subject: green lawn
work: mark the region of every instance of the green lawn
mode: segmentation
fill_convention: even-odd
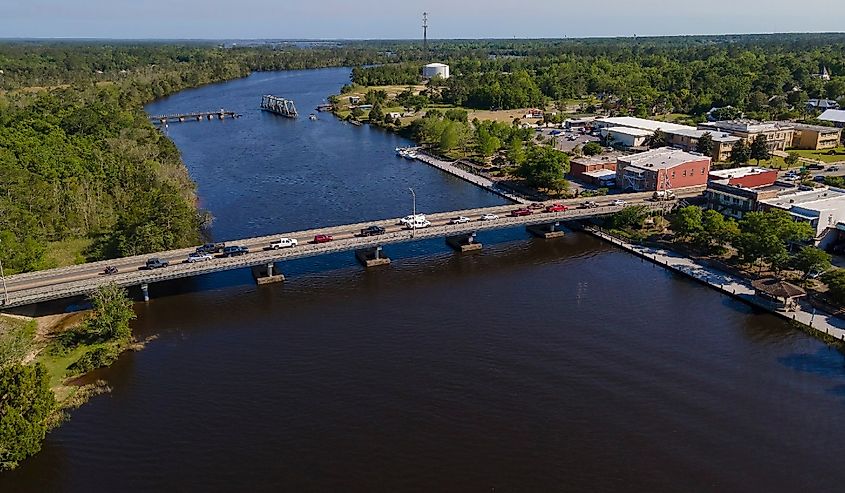
[[[50,243],[45,256],[46,258],[47,267],[53,268],[58,267],[62,267],[84,263],[86,260],[83,252],[91,245],[92,241],[87,238],[79,238],[60,241]]]
[[[830,149],[822,150],[790,150],[787,152],[793,153],[793,152],[804,158],[817,160],[828,163],[845,161],[845,145],[832,150],[838,151],[836,155],[828,155],[827,153],[831,151]]]

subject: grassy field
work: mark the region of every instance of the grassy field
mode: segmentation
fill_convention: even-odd
[[[91,239],[83,238],[78,239],[72,239],[55,242],[51,242],[46,253],[46,262],[50,268],[62,267],[84,263],[86,259],[83,253],[92,243]]]
[[[790,150],[787,152],[798,154],[800,157],[810,159],[821,161],[826,163],[839,162],[845,161],[845,146],[841,146],[835,149],[834,150],[838,153],[835,155],[829,155],[826,153],[830,152],[830,149],[820,150]]]

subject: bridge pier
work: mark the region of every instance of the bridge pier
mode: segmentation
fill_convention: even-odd
[[[476,233],[474,232],[468,234],[464,234],[446,237],[446,244],[457,251],[462,253],[481,250],[484,246],[480,243],[476,242]]]
[[[390,265],[391,259],[382,255],[382,246],[375,246],[377,247],[368,248],[355,251],[355,256],[362,265],[368,268],[385,265]]]
[[[253,277],[258,285],[262,285],[281,282],[285,281],[285,276],[279,273],[275,273],[274,267],[274,263],[271,262],[263,266],[256,266],[252,268]]]
[[[144,302],[149,302],[150,300],[149,291],[149,287],[147,283],[145,283],[141,285],[141,289]]]
[[[549,239],[563,237],[565,233],[559,230],[560,222],[557,222],[525,226],[527,231],[536,237],[545,239]]]

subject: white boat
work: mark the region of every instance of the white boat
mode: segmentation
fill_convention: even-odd
[[[316,121],[318,119],[316,115],[317,114],[312,113],[309,115],[309,119],[313,121]]]

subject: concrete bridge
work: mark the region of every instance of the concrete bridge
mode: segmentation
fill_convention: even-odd
[[[147,300],[149,295],[148,286],[153,283],[234,269],[251,267],[260,269],[256,276],[259,283],[284,279],[273,268],[276,262],[345,251],[355,252],[359,259],[367,266],[389,263],[389,259],[380,254],[382,247],[392,244],[439,237],[444,238],[455,250],[466,251],[481,248],[480,244],[474,242],[474,234],[479,231],[525,226],[535,235],[550,238],[560,234],[557,228],[561,222],[585,219],[611,214],[631,205],[644,205],[652,209],[666,208],[670,203],[648,201],[652,194],[628,194],[623,196],[599,197],[595,208],[578,207],[586,200],[550,201],[543,204],[564,203],[569,209],[559,212],[546,212],[540,209],[528,216],[511,216],[510,213],[522,206],[510,205],[454,211],[426,215],[432,226],[422,229],[410,230],[398,224],[398,219],[388,219],[277,234],[232,241],[228,241],[227,245],[243,245],[251,251],[245,255],[193,263],[183,262],[196,248],[188,248],[77,265],[10,276],[5,278],[5,291],[0,293],[0,309],[89,294],[101,286],[113,283],[125,287],[140,286]],[[272,250],[268,248],[271,242],[281,237],[298,239],[299,245],[288,249]],[[170,266],[153,270],[142,270],[147,258],[157,257],[170,262]],[[387,230],[383,235],[364,237],[357,236],[360,230],[371,225],[379,225]],[[312,241],[317,234],[333,235],[333,241],[317,244]],[[701,188],[678,192],[679,199],[701,194]],[[469,217],[471,221],[461,224],[450,224],[451,219],[459,216]],[[118,274],[106,275],[102,272],[108,265],[119,269]],[[614,197],[624,197],[627,205],[611,205]],[[497,214],[499,219],[481,221],[480,217],[485,214]]]
[[[150,116],[150,120],[155,123],[166,124],[169,122],[174,122],[197,121],[218,119],[222,120],[227,117],[232,118],[239,118],[241,115],[235,112],[222,109],[217,111],[195,112],[161,115],[156,115]]]

